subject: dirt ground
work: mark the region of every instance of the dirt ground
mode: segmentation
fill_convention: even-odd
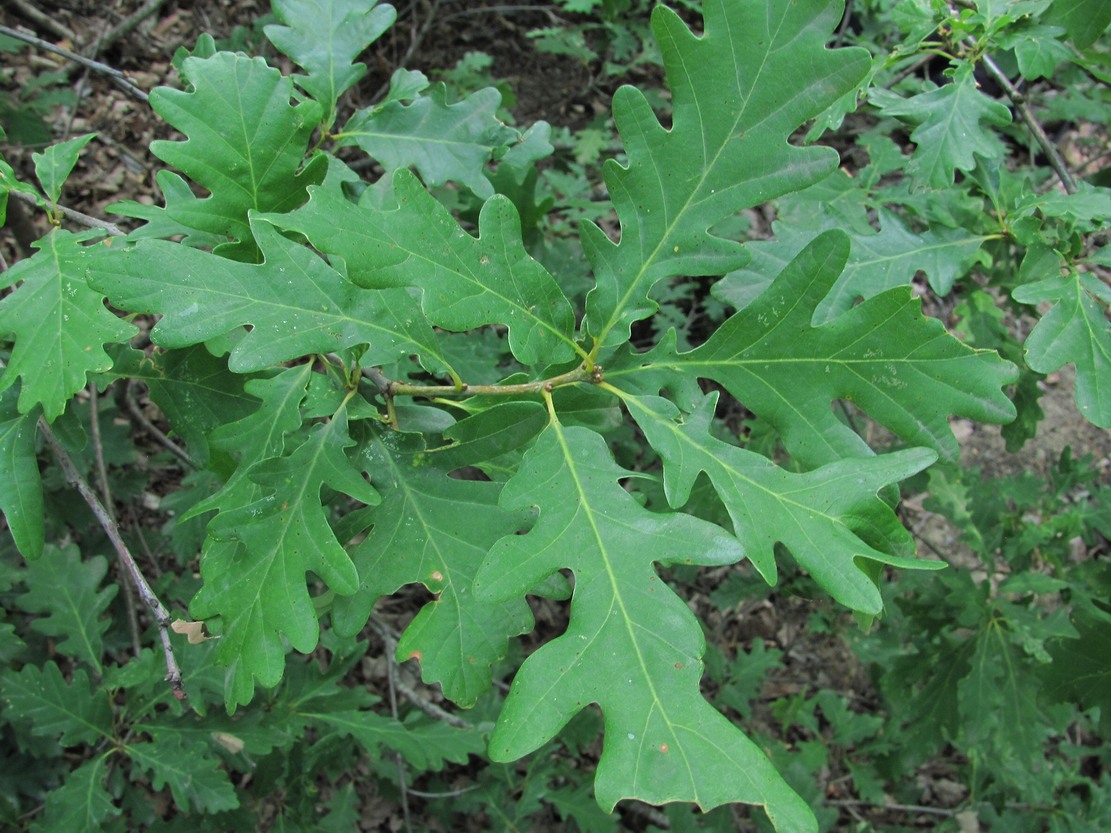
[[[580,127],[608,109],[612,86],[599,70],[570,58],[537,53],[526,34],[532,29],[553,24],[553,8],[540,2],[505,4],[440,0],[398,1],[399,22],[372,50],[369,73],[354,95],[363,104],[372,102],[397,66],[429,72],[451,66],[468,51],[481,50],[493,55],[492,76],[507,81],[518,95],[514,113],[519,125],[543,118],[555,126]],[[126,72],[133,83],[145,91],[174,79],[170,58],[179,46],[191,47],[200,32],[260,43],[253,23],[270,9],[264,0],[199,0],[194,3],[177,0],[8,0],[0,11],[0,23],[34,32],[42,38]],[[44,50],[30,48],[3,58],[17,85],[26,85],[44,71],[61,71],[81,94],[78,107],[53,113],[54,140],[96,131],[100,139],[90,145],[62,199],[69,207],[107,219],[106,205],[119,199],[158,201],[153,177],[162,164],[145,150],[153,139],[173,137],[143,103],[127,95],[102,74],[86,70]],[[873,699],[869,680],[847,648],[832,636],[805,632],[811,608],[797,599],[751,606],[743,623],[728,622],[702,599],[701,610],[725,645],[746,645],[756,636],[792,650],[790,669],[769,682],[766,698],[781,696],[807,684],[833,688],[864,703]],[[959,421],[953,425],[961,441],[964,461],[996,476],[1024,471],[1045,472],[1069,445],[1076,455],[1091,454],[1111,482],[1111,434],[1085,422],[1074,407],[1072,374],[1068,368],[1043,382],[1045,418],[1035,439],[1014,455],[1005,450],[998,428]],[[958,532],[943,519],[912,502],[905,513],[911,528],[933,548],[949,551],[961,548]],[[8,265],[27,255],[27,244],[47,230],[43,221],[14,206],[12,234],[0,235],[0,253]],[[21,177],[31,179],[30,152],[7,155]],[[129,31],[115,35],[118,26],[148,7],[152,12]]]

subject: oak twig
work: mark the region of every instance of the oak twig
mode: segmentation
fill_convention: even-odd
[[[186,697],[181,672],[176,660],[169,635],[171,616],[149,585],[121,536],[118,527],[100,500],[77,469],[67,451],[62,446],[45,420],[40,417],[38,426],[59,464],[67,480],[79,493],[89,507],[112,544],[121,562],[127,571],[142,600],[156,621],[163,649],[167,671],[165,680],[170,683],[174,697],[182,701]]]
[[[604,380],[601,365],[596,365],[588,371],[584,365],[571,371],[552,377],[527,383],[500,385],[450,385],[432,386],[416,385],[393,381],[388,382],[386,394],[390,397],[403,396],[440,397],[483,395],[496,396],[515,396],[550,392],[558,387],[579,383],[599,384]]]
[[[96,218],[84,213],[59,204],[54,204],[52,208],[67,218],[87,227],[103,229],[113,236],[126,236],[126,233],[113,223]],[[39,203],[35,196],[23,191],[11,190],[7,193],[22,201],[37,207]]]
[[[137,86],[122,72],[114,68],[71,51],[57,46],[28,33],[5,26],[0,25],[0,33],[35,46],[46,51],[59,55],[73,62],[86,67],[107,76],[122,89],[130,95],[145,102],[149,99],[147,93]]]

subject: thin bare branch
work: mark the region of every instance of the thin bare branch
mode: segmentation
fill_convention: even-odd
[[[127,233],[114,224],[61,205],[54,205],[53,208],[67,218],[87,227],[102,229],[114,236],[125,236]],[[22,191],[12,190],[8,193],[17,199],[37,207],[41,205],[34,195]]]

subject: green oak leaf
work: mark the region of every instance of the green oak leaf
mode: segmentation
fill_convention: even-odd
[[[57,228],[33,245],[40,251],[5,271],[0,279],[0,288],[21,284],[0,301],[0,336],[14,336],[15,343],[7,366],[0,377],[0,392],[22,377],[18,410],[28,414],[37,403],[42,405],[44,418],[51,422],[62,413],[73,394],[85,387],[88,374],[106,371],[113,365],[103,345],[126,342],[137,330],[105,308],[104,295],[91,289],[85,278],[84,269],[88,253],[80,242],[101,235],[95,230],[76,235]]]
[[[777,428],[788,451],[805,467],[812,468],[850,456],[870,456],[871,449],[850,427],[839,421],[830,406],[834,400],[849,400],[908,443],[932,449],[947,458],[954,458],[959,450],[947,420],[951,414],[987,422],[1003,422],[1015,418],[1015,409],[1000,388],[1017,380],[1017,369],[993,351],[971,349],[947,333],[940,322],[924,317],[909,285],[888,290],[818,327],[812,326],[813,315],[841,274],[849,254],[849,238],[843,232],[829,231],[816,238],[796,257],[759,298],[728,319],[704,344],[692,351],[675,355],[629,356],[607,368],[607,378],[620,385],[620,377],[663,368],[718,381],[745,406]]]
[[[255,677],[266,687],[279,683],[284,667],[283,635],[296,651],[312,652],[319,638],[318,618],[305,579],[310,570],[338,595],[349,595],[359,588],[359,574],[329,525],[321,500],[321,487],[328,486],[365,504],[378,504],[380,497],[348,459],[344,450],[354,443],[349,436],[345,406],[340,408],[328,422],[316,425],[306,439],[286,456],[265,459],[252,465],[247,474],[265,493],[252,503],[223,508],[209,526],[209,540],[201,557],[201,574],[204,584],[190,604],[190,611],[197,620],[221,616],[221,638],[217,650],[217,661],[230,667],[226,696],[229,708],[251,699]]]
[[[588,297],[585,330],[606,346],[627,341],[631,324],[656,310],[647,293],[658,280],[675,275],[700,276],[719,275],[742,266],[747,259],[740,244],[711,234],[710,229],[725,218],[785,193],[805,188],[830,173],[837,166],[838,154],[830,148],[792,146],[787,140],[800,126],[852,89],[867,72],[871,61],[864,49],[826,49],[830,33],[840,20],[843,4],[826,0],[773,0],[767,3],[708,0],[704,5],[705,34],[696,37],[673,11],[659,5],[652,12],[652,27],[661,49],[672,93],[673,117],[671,129],[662,128],[642,93],[627,85],[614,94],[613,115],[629,158],[625,167],[610,159],[603,172],[621,224],[620,243],[613,243],[595,223],[582,225],[583,246],[594,270],[597,284]]]
[[[41,152],[32,154],[36,174],[45,194],[51,203],[57,203],[63,186],[73,169],[81,151],[89,141],[95,137],[96,133],[91,133],[51,145]]]
[[[925,273],[932,289],[939,295],[948,295],[957,279],[965,275],[974,263],[983,261],[987,256],[981,247],[991,237],[938,225],[919,233],[913,232],[895,215],[879,209],[880,232],[850,232],[851,252],[844,271],[815,312],[814,323],[821,324],[849,309],[857,299],[871,297],[894,287],[911,283],[918,270]],[[745,267],[727,275],[712,287],[713,295],[739,309],[751,302],[771,281],[813,238],[816,231],[841,227],[836,219],[830,218],[817,230],[812,218],[808,226],[775,222],[776,240],[751,242],[752,261]]]
[[[356,57],[387,30],[396,18],[396,10],[388,4],[380,4],[376,0],[273,0],[272,9],[283,25],[270,24],[264,27],[265,36],[281,51],[307,72],[308,76],[294,76],[294,81],[320,104],[324,114],[323,126],[326,130],[333,124],[338,98],[363,78],[367,71],[366,64],[354,63]]]
[[[45,833],[103,833],[105,821],[121,812],[115,807],[104,783],[109,774],[108,755],[101,755],[66,773],[64,780],[46,795],[44,818],[40,829]]]
[[[188,137],[185,141],[154,141],[150,151],[210,193],[198,199],[175,173],[159,176],[166,201],[165,209],[140,208],[136,213],[128,203],[110,206],[112,211],[161,223],[160,233],[200,233],[199,243],[208,244],[213,238],[228,242],[220,252],[240,260],[255,260],[255,250],[248,221],[248,211],[289,211],[304,201],[306,186],[320,180],[326,166],[324,156],[301,169],[308,143],[321,118],[321,106],[311,99],[292,106],[293,82],[262,60],[237,53],[219,52],[207,58],[191,57],[184,61],[182,72],[191,89],[184,91],[161,86],[150,93],[150,104],[157,114]]]
[[[575,354],[573,309],[553,277],[525,251],[521,238],[520,222],[514,205],[504,196],[493,196],[481,209],[478,238],[466,233],[446,208],[430,195],[411,172],[399,169],[392,178],[396,208],[384,209],[355,205],[333,190],[317,187],[304,207],[287,215],[266,218],[286,229],[303,233],[317,250],[344,259],[351,281],[373,289],[416,286],[422,291],[421,307],[435,326],[454,331],[464,331],[495,323],[508,326],[510,350],[524,364],[564,362]]]
[[[1101,613],[1077,612],[1072,619],[1078,633],[1077,637],[1050,640],[1046,646],[1053,662],[1041,669],[1040,676],[1043,681],[1045,698],[1051,702],[1078,703],[1082,709],[1100,707],[1100,729],[1105,732],[1111,732],[1111,618]]]
[[[24,611],[44,615],[31,621],[31,629],[57,639],[55,651],[82,660],[91,668],[100,671],[103,651],[103,637],[112,621],[103,615],[120,587],[114,583],[100,589],[109,565],[104,556],[94,556],[83,560],[76,545],[70,544],[60,549],[52,545],[45,547],[41,558],[29,563],[26,569],[25,580],[28,590],[17,598],[17,604]]]
[[[256,371],[313,353],[328,353],[353,345],[370,345],[362,358],[368,364],[388,364],[418,353],[428,370],[442,371],[447,367],[439,357],[434,335],[414,301],[403,289],[371,292],[360,288],[305,247],[286,239],[270,224],[256,219],[251,224],[265,261],[261,264],[246,264],[166,241],[144,240],[123,249],[105,249],[89,259],[88,280],[106,293],[116,306],[133,311],[161,313],[162,317],[150,335],[154,343],[166,348],[183,348],[213,339],[247,324],[253,329],[231,350],[229,369],[238,373]]]
[[[406,629],[396,648],[399,660],[418,658],[425,683],[440,683],[446,697],[468,708],[490,687],[493,665],[506,656],[508,639],[532,629],[532,613],[522,597],[495,603],[474,598],[472,581],[490,546],[498,539],[528,525],[528,515],[498,507],[499,486],[494,483],[450,478],[447,470],[428,466],[422,443],[410,434],[376,433],[361,444],[360,461],[384,499],[369,516],[374,525],[351,555],[362,580],[357,594],[336,600],[332,623],[337,633],[355,635],[364,627],[377,597],[393,594],[405,584],[420,583],[437,598],[424,606]]]
[[[152,787],[158,791],[168,786],[179,809],[186,812],[191,808],[201,813],[215,813],[239,807],[239,801],[234,787],[216,755],[204,743],[197,743],[180,733],[160,727],[150,742],[128,743],[123,750],[139,770],[150,773]]]
[[[1066,28],[1077,49],[1086,49],[1097,41],[1111,23],[1111,6],[1102,0],[1055,0],[1043,17],[1044,22],[1058,24]]]
[[[1052,302],[1053,306],[1039,321],[1025,341],[1026,364],[1037,373],[1051,373],[1069,362],[1076,365],[1075,401],[1079,412],[1091,423],[1103,428],[1111,428],[1111,334],[1106,307],[1111,294],[1095,274],[1080,272],[1066,276],[1058,275],[1016,288],[1011,295],[1015,300],[1025,304]]]
[[[532,654],[518,671],[490,741],[490,756],[497,761],[514,760],[549,741],[573,716],[593,702],[600,706],[605,722],[604,748],[596,771],[595,794],[606,811],[624,797],[651,802],[692,801],[707,809],[732,801],[763,805],[779,830],[817,830],[808,806],[784,783],[760,748],[702,698],[699,690],[705,641],[697,618],[654,571],[653,564],[729,565],[745,557],[741,546],[721,528],[687,515],[650,513],[617,482],[632,473],[619,469],[600,434],[554,421],[525,456],[519,472],[504,486],[501,502],[509,511],[538,506],[540,518],[528,534],[504,537],[492,547],[475,580],[476,593],[491,601],[522,597],[543,580],[565,568],[575,575],[568,630]]]
[[[18,394],[16,387],[10,387],[0,393],[0,509],[17,548],[27,561],[41,557],[44,545],[44,504],[42,482],[37,459],[36,444],[38,415],[36,410],[20,415],[17,404]]]
[[[917,124],[910,136],[916,147],[907,168],[907,174],[928,188],[943,189],[953,186],[955,170],[970,171],[977,166],[976,156],[991,160],[1001,157],[1003,150],[1001,142],[982,125],[1001,127],[1011,123],[1011,112],[1006,106],[981,92],[974,76],[972,63],[961,63],[955,71],[951,82],[935,89],[904,99],[886,90],[874,90],[869,99],[886,115],[904,117]]]
[[[935,461],[937,454],[925,449],[909,450],[874,458],[843,460],[803,474],[785,471],[761,455],[728,444],[709,435],[717,397],[716,393],[705,397],[693,413],[685,416],[665,398],[621,395],[629,411],[664,462],[664,485],[669,504],[677,508],[686,504],[699,473],[706,472],[731,517],[736,535],[752,563],[771,585],[778,579],[773,546],[782,542],[819,585],[845,606],[869,614],[878,614],[884,606],[873,576],[862,567],[862,560],[905,568],[943,568],[945,563],[921,561],[892,553],[914,554],[914,541],[893,511],[876,493],[887,485],[905,479]]]
[[[73,670],[69,684],[64,680],[57,664],[50,660],[41,667],[31,664],[24,665],[18,673],[10,669],[0,672],[0,699],[5,717],[9,722],[26,722],[35,736],[56,738],[66,747],[112,739],[114,730],[111,704],[106,691],[98,686],[93,687],[85,670],[80,668]]]
[[[446,85],[437,83],[425,94],[418,94],[411,103],[394,100],[356,112],[335,137],[338,147],[355,145],[376,159],[388,171],[414,167],[430,188],[452,180],[464,185],[483,199],[493,196],[495,190],[485,174],[486,164],[519,139],[517,131],[505,125],[495,116],[501,101],[501,92],[491,87],[476,90],[461,101],[448,104]]]
[[[369,755],[380,755],[382,747],[400,752],[407,762],[418,771],[441,771],[447,762],[462,764],[467,762],[469,756],[482,754],[484,743],[483,737],[477,730],[453,727],[441,721],[432,721],[420,718],[403,722],[364,710],[337,710],[322,712],[305,710],[300,715],[314,720],[321,729],[327,728],[338,734],[353,737]]]

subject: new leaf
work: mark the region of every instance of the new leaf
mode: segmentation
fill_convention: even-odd
[[[636,798],[652,803],[692,801],[707,809],[731,801],[763,805],[780,830],[816,830],[809,808],[783,781],[758,747],[702,698],[699,690],[705,641],[699,623],[686,605],[658,576],[652,564],[731,565],[745,556],[737,541],[718,527],[684,514],[655,514],[641,507],[617,482],[630,474],[616,465],[602,437],[590,430],[553,423],[526,454],[520,470],[504,487],[501,503],[508,509],[539,508],[539,521],[528,534],[505,537],[492,547],[475,580],[476,593],[492,601],[520,597],[563,568],[575,573],[569,629],[528,657],[516,676],[489,744],[494,760],[512,760],[533,751],[554,736],[574,715],[593,702],[601,707],[605,723],[605,740],[594,783],[599,804],[610,810],[621,798]]]

